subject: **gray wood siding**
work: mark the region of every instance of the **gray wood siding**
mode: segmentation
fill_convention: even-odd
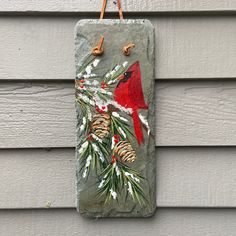
[[[231,80],[219,81],[189,81],[181,80],[177,82],[169,81],[156,82],[156,146],[232,146],[236,144],[236,81]],[[0,84],[0,125],[1,129],[0,136],[0,148],[7,148],[68,147],[75,147],[75,120],[74,97],[74,86],[73,82],[54,81],[34,82],[2,82]]]
[[[236,150],[235,146],[231,148],[195,147],[181,147],[175,148],[166,147],[164,148],[157,148],[156,152],[157,164],[157,207],[236,207],[236,160],[235,156]],[[75,207],[76,202],[75,189],[76,182],[75,177],[75,161],[74,148],[63,149],[58,149],[47,150],[39,149],[22,149],[0,150],[0,209],[43,208],[70,208]]]
[[[134,0],[121,0],[122,7],[125,12],[137,12],[141,13],[150,12],[196,12],[216,12],[228,11],[231,12],[236,10],[236,5],[235,1],[231,0],[200,0],[196,1],[176,0],[156,0],[152,1]],[[0,4],[0,11],[5,12],[15,12],[26,13],[39,12],[46,13],[44,12],[55,13],[77,13],[91,12],[89,13],[99,12],[102,2],[98,2],[97,0],[77,0],[79,1],[73,0],[68,1],[66,0],[50,0],[46,1],[42,0],[23,0],[19,1],[15,0],[11,0],[9,1],[5,1]],[[108,12],[116,12],[117,10],[115,5],[113,1],[109,1],[107,9]]]
[[[32,235],[43,236],[47,235],[54,236],[92,236],[96,235],[117,236],[123,235],[128,236],[146,235],[151,236],[221,236],[235,236],[236,227],[235,223],[236,219],[235,211],[231,209],[204,209],[162,208],[157,211],[156,217],[144,219],[137,218],[133,219],[114,219],[90,220],[83,218],[76,213],[75,209],[26,210],[9,210],[11,211],[4,210],[0,211],[0,229],[1,233],[4,232],[4,236],[11,236],[15,235],[20,236]]]
[[[236,229],[236,95],[236,0],[202,0],[196,1],[174,0],[121,0],[125,16],[136,18],[147,18],[154,24],[156,36],[156,143],[157,173],[157,215],[152,219],[120,219],[86,220],[75,212],[75,121],[73,80],[75,72],[74,61],[74,25],[79,19],[98,17],[102,1],[94,0],[47,0],[0,1],[0,187],[0,235],[37,236],[111,235],[140,236],[144,234],[152,236],[234,236]],[[116,7],[112,1],[108,1],[108,16],[117,17]]]
[[[227,16],[172,16],[146,17],[154,23],[156,34],[156,79],[195,79],[235,78],[236,70],[236,46],[235,42],[236,34],[236,21],[234,16]],[[0,75],[0,79],[21,79],[64,80],[68,79],[73,80],[75,75],[74,54],[74,27],[76,23],[80,18],[72,17],[29,17],[19,16],[17,17],[0,17],[1,26],[0,29],[0,55],[4,55],[4,59],[1,62]],[[85,18],[90,17],[87,14]]]

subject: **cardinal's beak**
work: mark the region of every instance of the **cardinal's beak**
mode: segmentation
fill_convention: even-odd
[[[125,77],[123,74],[121,75],[116,79],[120,80],[123,80]]]

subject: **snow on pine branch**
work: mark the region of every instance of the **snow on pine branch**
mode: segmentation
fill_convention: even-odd
[[[146,118],[141,114],[139,114],[140,121],[146,126],[148,135],[150,134],[150,127]]]

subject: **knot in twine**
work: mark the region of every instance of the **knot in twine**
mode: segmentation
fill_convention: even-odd
[[[100,39],[98,45],[92,48],[92,54],[95,56],[99,56],[103,54],[104,50],[102,47],[104,40],[104,36],[100,36]]]
[[[127,44],[127,45],[123,47],[122,52],[125,54],[123,55],[129,56],[130,54],[130,49],[131,49],[135,47],[135,44],[131,43]]]

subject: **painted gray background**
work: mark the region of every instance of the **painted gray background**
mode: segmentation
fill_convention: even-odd
[[[156,142],[157,168],[157,204],[159,208],[155,217],[147,220],[116,220],[94,221],[85,220],[75,212],[75,166],[74,155],[75,137],[73,133],[75,129],[74,97],[74,45],[73,32],[75,24],[81,18],[98,17],[97,0],[64,1],[60,0],[38,1],[12,1],[1,2],[0,39],[0,111],[0,179],[0,231],[2,235],[69,235],[133,235],[210,236],[235,236],[236,204],[236,132],[236,80],[236,43],[235,13],[236,8],[235,1],[229,0],[176,1],[172,0],[162,1],[148,1],[132,0],[122,1],[127,17],[149,18],[154,25],[156,33],[156,106],[157,123],[156,128],[157,138]],[[111,0],[108,7],[109,11],[117,11]]]

